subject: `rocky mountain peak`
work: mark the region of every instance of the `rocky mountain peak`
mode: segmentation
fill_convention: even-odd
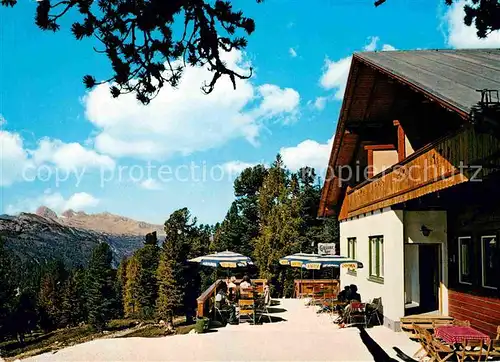
[[[69,210],[64,211],[61,215],[67,218],[70,218],[74,216],[75,215],[75,211],[71,209],[67,209]]]
[[[41,206],[35,211],[36,215],[47,218],[55,220],[59,219],[58,218],[57,214],[52,210],[49,208],[45,206]]]

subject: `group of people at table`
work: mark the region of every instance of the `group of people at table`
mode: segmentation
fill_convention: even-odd
[[[238,285],[236,283],[237,281],[235,276],[229,278],[219,284],[215,298],[215,306],[223,320],[223,322],[227,322],[230,324],[239,324],[239,317],[237,313],[237,308],[239,300],[254,300],[255,302],[253,308],[255,308],[256,303],[266,303],[270,296],[269,293],[269,286],[264,282],[263,286],[259,288],[252,284],[251,280],[246,274]]]

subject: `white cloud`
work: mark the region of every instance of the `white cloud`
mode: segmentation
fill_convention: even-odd
[[[92,168],[113,169],[115,165],[115,161],[106,155],[102,155],[93,150],[85,148],[80,143],[65,143],[59,140],[53,140],[46,138],[44,138],[39,141],[38,148],[35,150],[30,152],[36,164],[43,164],[47,163],[52,164],[57,168],[68,170],[73,170],[83,168]]]
[[[177,89],[166,86],[148,106],[143,106],[136,101],[133,94],[123,95],[115,99],[111,97],[107,84],[100,85],[86,95],[84,100],[87,117],[99,130],[94,143],[98,151],[119,157],[129,156],[138,158],[163,159],[179,154],[185,155],[218,147],[231,140],[244,138],[252,144],[257,144],[259,134],[264,122],[273,116],[286,122],[296,117],[300,96],[295,90],[288,88],[282,89],[274,85],[269,84],[256,87],[248,80],[239,80],[235,91],[228,77],[221,78],[210,95],[203,95],[200,88],[204,81],[210,80],[212,75],[206,68],[187,67]],[[250,66],[241,52],[235,51],[227,54],[225,60],[228,67],[242,74],[247,74]]]
[[[115,161],[106,155],[102,155],[91,149],[86,148],[78,143],[65,143],[59,140],[53,140],[46,138],[41,139],[35,148],[27,148],[24,143],[22,138],[19,133],[4,131],[0,131],[0,187],[9,186],[17,181],[22,181],[23,177],[33,181],[33,177],[38,174],[36,169],[38,167],[38,171],[42,171],[42,166],[46,166],[51,170],[57,169],[81,174],[82,172],[92,168],[109,169],[115,168]],[[45,172],[50,172],[45,168]]]
[[[382,47],[382,51],[393,51],[398,50],[395,47],[389,44],[384,44]]]
[[[333,137],[325,143],[320,143],[310,139],[304,141],[295,146],[281,148],[280,151],[284,163],[290,170],[295,171],[303,167],[307,166],[315,168],[317,172],[324,169],[328,166],[329,157],[333,141]]]
[[[148,190],[160,190],[162,189],[162,185],[157,180],[153,179],[150,178],[145,180],[140,183],[140,187],[145,189]]]
[[[263,99],[259,107],[253,112],[256,117],[262,117],[266,119],[275,118],[273,117],[283,118],[284,123],[289,123],[295,121],[298,113],[298,107],[300,100],[300,96],[298,92],[291,88],[285,88],[283,89],[275,85],[269,84],[265,84],[256,88]]]
[[[295,49],[291,47],[290,49],[289,47],[289,55],[293,58],[297,57],[298,54],[297,53]]]
[[[7,123],[6,119],[4,118],[2,114],[0,114],[0,127],[2,127],[6,125]]]
[[[327,90],[334,90],[333,98],[337,100],[342,100],[344,95],[352,58],[352,56],[348,56],[335,61],[325,58],[325,63],[323,69],[323,73],[320,79],[320,85]],[[376,36],[368,37],[368,43],[363,47],[363,51],[374,51],[378,49],[378,43],[380,39]],[[396,48],[389,44],[383,44],[382,51],[395,50]]]
[[[324,109],[326,105],[327,99],[327,97],[325,97],[319,96],[321,97],[317,97],[314,102],[313,105],[316,109],[320,111]]]
[[[53,193],[49,189],[43,194],[34,198],[30,198],[19,201],[15,204],[8,205],[5,210],[7,214],[16,214],[20,212],[35,212],[39,206],[46,206],[59,214],[69,209],[72,209],[76,211],[84,211],[95,207],[99,204],[100,200],[88,193],[84,192],[75,193],[66,199],[58,192]]]
[[[256,163],[250,163],[237,160],[235,161],[230,161],[223,164],[221,166],[224,171],[225,172],[231,175],[235,175],[239,174],[244,170],[247,168],[256,166],[258,164]]]
[[[351,56],[349,56],[336,61],[332,61],[328,59],[325,60],[325,70],[320,80],[320,84],[324,89],[328,90],[335,89],[334,98],[338,100],[342,100],[344,94],[351,62]]]
[[[21,178],[24,167],[28,165],[28,155],[23,145],[23,141],[19,134],[5,131],[0,131],[0,187],[5,186],[9,186],[17,180]]]
[[[369,41],[369,43],[368,44],[364,46],[363,50],[366,51],[375,51],[377,48],[377,44],[379,40],[380,40],[378,36],[371,36],[373,37],[368,37]]]
[[[449,7],[442,20],[445,30],[445,35],[448,46],[455,48],[496,48],[500,47],[500,31],[493,31],[486,39],[479,39],[476,33],[477,31],[474,24],[469,27],[464,24],[464,6],[467,2],[463,0],[458,2],[454,2],[452,6]]]

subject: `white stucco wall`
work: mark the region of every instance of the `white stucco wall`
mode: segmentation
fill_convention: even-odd
[[[373,176],[383,171],[397,163],[398,163],[398,154],[397,150],[377,150],[373,152]]]
[[[340,223],[341,255],[347,256],[347,237],[357,237],[357,255],[356,259],[364,264],[364,268],[357,270],[357,276],[348,275],[346,270],[341,270],[341,281],[342,287],[351,284],[356,284],[363,301],[368,301],[377,297],[381,297],[384,311],[385,323],[389,328],[396,328],[400,318],[404,316],[404,244],[403,211],[387,208],[372,214],[358,217],[344,221]],[[369,236],[384,236],[384,283],[380,284],[369,280]]]
[[[409,244],[425,244],[432,243],[441,245],[441,287],[440,300],[441,312],[448,315],[448,263],[447,234],[447,218],[446,211],[405,211],[404,221],[405,225],[405,242]],[[421,232],[422,224],[432,231],[426,238]],[[418,259],[418,251],[416,256]]]

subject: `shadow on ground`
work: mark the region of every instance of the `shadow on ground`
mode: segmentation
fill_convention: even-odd
[[[286,309],[282,308],[273,308],[271,307],[267,309],[269,313],[282,313],[287,311]]]
[[[397,360],[389,356],[384,350],[366,331],[363,327],[358,327],[360,334],[361,339],[364,344],[372,355],[375,362],[397,362]]]

